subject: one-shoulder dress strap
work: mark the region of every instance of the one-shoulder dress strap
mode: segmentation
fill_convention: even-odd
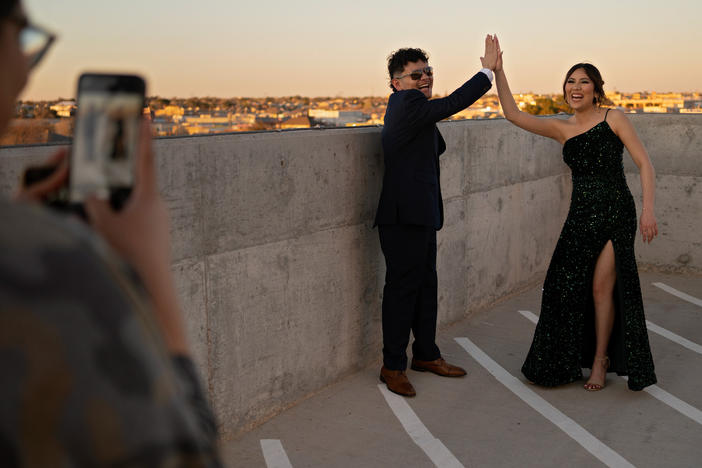
[[[609,107],[606,111],[604,119],[604,121],[606,121],[608,112],[612,109],[610,108]]]

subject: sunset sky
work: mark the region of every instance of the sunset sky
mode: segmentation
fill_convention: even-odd
[[[450,92],[479,70],[485,33],[498,33],[504,52],[505,67],[513,92],[559,92],[564,73],[573,63],[589,60],[601,69],[607,91],[702,91],[702,3],[698,0],[622,0],[571,2],[544,0],[483,0],[389,1],[367,0],[341,1],[123,0],[22,0],[33,21],[59,34],[59,40],[33,75],[21,99],[50,99],[74,96],[77,76],[83,71],[138,72],[148,79],[148,94],[167,97],[214,96],[356,96],[388,94],[386,57],[392,50],[407,46],[424,48],[430,55],[430,63],[435,69],[435,93]]]

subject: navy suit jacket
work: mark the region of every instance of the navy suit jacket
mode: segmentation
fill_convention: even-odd
[[[450,116],[471,105],[491,88],[491,82],[484,73],[479,72],[446,98],[429,100],[417,89],[396,91],[389,98],[382,133],[385,169],[382,190],[374,225],[415,225],[432,226],[438,230],[443,226],[443,204],[440,185],[439,156],[446,150],[446,144],[436,125],[437,122]]]

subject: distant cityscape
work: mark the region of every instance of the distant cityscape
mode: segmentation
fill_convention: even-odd
[[[151,118],[155,136],[177,136],[234,132],[383,125],[387,97],[312,98],[299,96],[285,97],[243,98],[176,98],[148,97],[144,113]],[[55,142],[70,142],[73,132],[76,104],[74,100],[58,99],[54,101],[19,102],[9,133],[0,137],[0,145],[33,144]],[[702,114],[702,93],[664,93],[648,92],[628,93],[612,92],[607,94],[609,105],[630,113],[677,113]],[[521,109],[532,114],[541,115],[568,113],[569,109],[560,94],[542,95],[527,93],[513,96]],[[497,95],[485,95],[470,107],[452,116],[449,120],[486,119],[503,117]]]

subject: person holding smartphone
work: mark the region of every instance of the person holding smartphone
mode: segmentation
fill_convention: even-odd
[[[36,203],[66,184],[69,171],[65,150],[57,153],[49,162],[59,166],[46,179],[19,190],[16,201],[0,201],[0,330],[0,360],[3,369],[0,396],[0,459],[4,466],[221,466],[217,445],[217,427],[191,360],[171,270],[168,211],[158,191],[148,122],[142,122],[135,165],[135,184],[122,210],[115,212],[108,201],[89,196],[84,202],[89,226],[72,216],[60,215]],[[19,0],[3,0],[0,4],[0,131],[4,130],[12,116],[16,100],[32,69],[54,41],[54,36],[29,22]]]

